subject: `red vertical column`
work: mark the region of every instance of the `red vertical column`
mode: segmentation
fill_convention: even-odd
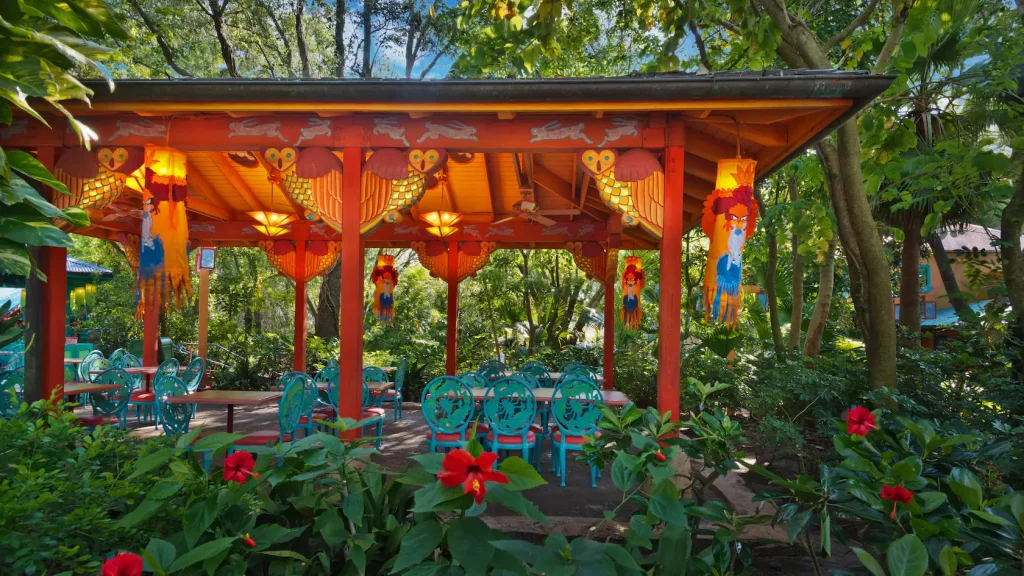
[[[660,413],[670,412],[674,421],[678,420],[680,408],[680,359],[682,231],[683,225],[683,185],[684,149],[678,145],[665,148],[665,216],[660,261],[659,322],[658,395],[658,409]]]
[[[614,385],[614,341],[616,284],[613,279],[607,283],[605,287],[604,304],[603,359],[603,365],[604,389],[609,390],[613,389]]]
[[[340,315],[339,401],[339,416],[360,420],[362,412],[363,313],[364,303],[364,242],[360,233],[361,217],[361,188],[360,179],[363,150],[358,147],[347,147],[343,149],[342,232]],[[350,434],[358,434],[358,429]]]
[[[456,376],[458,368],[457,349],[459,302],[458,261],[459,247],[457,241],[451,241],[448,247],[448,286],[446,340],[446,371],[449,376]]]
[[[308,222],[304,221],[294,225],[292,230],[295,234],[296,252],[294,330],[293,345],[294,349],[293,364],[293,369],[297,371],[305,371],[306,365],[307,310],[306,297],[305,265],[306,261],[306,242],[308,235]]]
[[[67,248],[43,247],[40,249],[41,259],[39,265],[47,279],[41,286],[41,298],[36,302],[41,302],[43,307],[42,313],[41,330],[36,333],[40,347],[41,367],[40,371],[41,383],[41,399],[48,399],[56,393],[58,399],[62,398],[64,381],[63,372],[66,325],[67,287],[66,268]],[[56,148],[46,147],[37,150],[37,158],[46,168],[52,171],[56,160]]]
[[[158,362],[159,334],[159,307],[155,306],[155,299],[151,297],[144,299],[143,316],[143,354],[142,361],[144,366],[156,366]]]

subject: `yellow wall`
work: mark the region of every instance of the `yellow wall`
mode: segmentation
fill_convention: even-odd
[[[950,262],[959,287],[962,292],[969,293],[968,302],[975,302],[989,299],[988,290],[990,286],[971,286],[967,273],[968,265],[955,253],[949,252]],[[927,261],[923,260],[920,263],[930,265],[930,283],[932,287],[931,291],[923,295],[927,301],[935,301],[937,309],[950,308],[951,304],[940,275],[934,256],[930,256]],[[996,256],[990,254],[978,259],[990,264],[999,265]]]

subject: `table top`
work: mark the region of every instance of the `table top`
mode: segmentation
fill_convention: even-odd
[[[392,382],[370,382],[366,384],[371,392],[383,391],[392,388],[395,384]],[[318,389],[324,390],[328,388],[328,383],[324,382],[317,383]]]
[[[626,404],[630,401],[624,393],[616,390],[601,390],[605,405],[612,406],[621,406]],[[551,402],[555,388],[541,388],[533,388],[534,395],[537,401],[547,403]],[[484,400],[488,389],[484,388],[472,388],[474,399],[478,401]]]
[[[135,367],[121,368],[130,375],[147,375],[151,376],[156,374],[159,368],[158,366],[146,366],[142,367]],[[101,374],[107,370],[90,370],[88,374]],[[179,368],[179,372],[183,372],[187,367],[183,366]],[[109,369],[117,369],[113,367]]]
[[[557,381],[564,373],[562,372],[548,372],[549,375],[553,381]],[[519,372],[515,371],[507,371],[503,373],[505,377],[510,377]],[[603,384],[604,380],[603,376],[598,376],[595,380],[596,383]]]
[[[83,363],[85,359],[83,358],[65,358],[64,360],[64,364],[67,365],[72,365],[79,364]]]
[[[67,396],[113,390],[119,389],[121,385],[113,384],[76,383],[68,383],[64,385],[64,395]]]
[[[257,405],[269,403],[276,401],[283,395],[283,391],[252,391],[230,390],[215,390],[211,389],[180,396],[171,397],[167,399],[168,403],[223,405]]]
[[[395,367],[380,367],[380,369],[386,373],[392,373],[396,371],[398,369]]]

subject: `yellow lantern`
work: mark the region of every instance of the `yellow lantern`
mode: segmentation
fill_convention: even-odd
[[[426,229],[428,233],[442,238],[449,236],[457,231],[456,224],[462,219],[462,215],[454,212],[444,211],[435,211],[426,213],[420,215],[421,220],[428,224]]]
[[[254,211],[246,213],[260,224],[253,227],[270,238],[282,235],[289,231],[284,226],[297,220],[296,216],[292,214],[286,214],[269,211]]]
[[[80,308],[86,306],[86,291],[85,287],[76,287],[73,292],[73,307],[76,311]]]
[[[96,286],[93,284],[87,284],[85,287],[85,300],[87,305],[90,306],[94,305],[96,300]]]
[[[150,303],[158,310],[171,302],[181,306],[191,292],[190,271],[188,256],[189,229],[185,203],[187,192],[187,156],[183,151],[161,146],[145,146],[145,188],[143,194],[143,211],[137,283],[140,298],[136,316],[142,317],[142,301]]]

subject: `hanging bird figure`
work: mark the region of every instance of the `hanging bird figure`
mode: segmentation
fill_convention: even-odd
[[[322,147],[313,147],[301,149],[287,147],[282,149],[270,148],[264,150],[263,157],[267,164],[272,181],[280,182],[286,194],[297,204],[306,210],[305,217],[310,220],[320,219],[339,232],[341,227],[342,163],[329,149]]]
[[[54,174],[68,189],[69,195],[57,194],[52,204],[62,209],[77,205],[87,212],[92,220],[102,219],[102,210],[108,206],[122,194],[128,177],[144,164],[144,152],[138,148],[112,148],[106,147],[92,151],[81,148],[73,148],[66,151],[55,164]]]
[[[367,161],[362,172],[362,219],[361,234],[367,234],[383,223],[393,224],[402,220],[401,211],[407,210],[420,201],[427,189],[433,187],[437,181],[433,175],[442,169],[447,163],[448,155],[444,149],[413,149],[405,152],[392,148],[378,149]]]
[[[634,330],[638,328],[642,317],[641,294],[645,284],[645,276],[640,258],[636,256],[627,256],[626,265],[622,277],[622,306],[621,319],[626,327]]]
[[[394,320],[394,302],[393,291],[398,283],[398,274],[394,267],[394,256],[385,254],[379,256],[371,275],[371,282],[374,286],[373,311],[378,320],[385,324],[392,324]]]
[[[630,227],[640,226],[658,238],[662,237],[664,222],[664,172],[658,160],[648,150],[634,149],[620,155],[614,149],[584,150],[578,157],[584,171],[594,179],[601,198],[607,205],[622,215],[623,225]]]
[[[753,192],[755,162],[738,160],[729,181],[735,182],[735,187],[718,187],[706,198],[701,222],[702,228],[709,239],[706,269],[704,279],[703,293],[706,321],[715,321],[733,329],[737,324],[742,302],[741,288],[742,282],[742,255],[745,243],[755,232],[758,213],[758,204]]]

